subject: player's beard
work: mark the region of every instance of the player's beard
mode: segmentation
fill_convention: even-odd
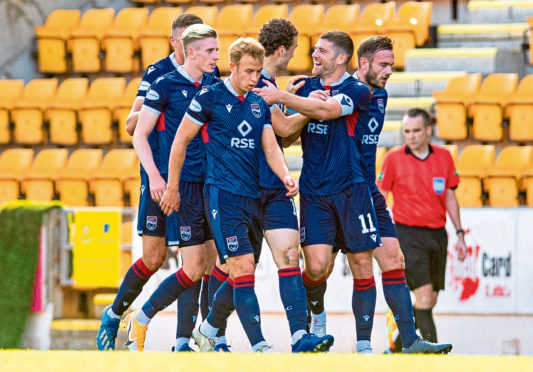
[[[364,78],[367,84],[373,89],[377,88],[382,89],[386,86],[385,85],[380,83],[376,73],[370,68],[366,73],[365,72]]]

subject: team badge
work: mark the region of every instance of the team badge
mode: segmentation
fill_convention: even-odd
[[[301,227],[300,230],[300,242],[304,242],[306,238],[305,227]]]
[[[238,249],[239,246],[237,237],[235,236],[230,237],[226,238],[227,246],[229,251],[234,252]]]
[[[385,108],[384,104],[384,100],[382,98],[378,98],[380,99],[377,99],[378,107],[381,113],[384,113]]]
[[[339,90],[331,90],[331,96],[334,96],[338,94],[339,92]]]
[[[147,228],[152,231],[156,229],[157,225],[157,216],[147,216],[146,223]]]
[[[437,195],[441,195],[444,192],[445,188],[445,179],[441,177],[433,177],[433,188],[435,192]]]
[[[185,241],[189,241],[191,237],[191,227],[189,226],[180,226],[180,232],[181,238]]]
[[[261,117],[261,113],[260,106],[259,104],[251,104],[251,107],[252,113],[256,118],[260,118]]]

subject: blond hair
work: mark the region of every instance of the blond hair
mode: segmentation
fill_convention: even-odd
[[[183,50],[186,51],[188,46],[197,41],[202,40],[209,38],[217,38],[217,32],[211,27],[207,25],[203,24],[193,24],[185,29],[182,35],[182,40]]]
[[[259,42],[252,38],[248,37],[246,38],[239,38],[230,45],[229,49],[230,57],[230,61],[234,63],[238,66],[240,61],[244,55],[248,55],[257,60],[263,61],[265,53],[265,49]]]

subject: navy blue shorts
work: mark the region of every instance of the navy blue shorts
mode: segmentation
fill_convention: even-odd
[[[193,246],[203,244],[207,240],[212,240],[211,232],[206,218],[203,200],[203,192],[204,184],[192,182],[180,182],[179,190],[181,200],[178,214],[179,238],[179,247]]]
[[[387,208],[386,201],[384,197],[379,190],[372,195],[375,210],[377,217],[379,231],[381,238],[385,237],[398,238],[397,231],[395,225],[392,220],[391,216]]]
[[[264,230],[270,230],[286,228],[298,231],[298,224],[297,213],[293,198],[287,197],[285,189],[260,189],[261,194],[260,197],[263,215],[262,221]]]
[[[354,253],[370,250],[382,245],[377,225],[377,219],[369,189],[366,183],[356,183],[336,195],[322,196],[311,195],[302,193],[300,197],[301,208],[300,212],[301,220],[300,239],[302,246],[325,244],[335,247],[345,247],[344,251]]]
[[[143,171],[145,177],[141,176],[141,190],[139,204],[137,231],[139,235],[144,235],[160,237],[166,237],[166,244],[169,246],[175,246],[179,244],[178,229],[178,220],[177,213],[173,213],[170,217],[165,215],[161,209],[158,202],[155,202],[151,197],[148,178]],[[162,175],[162,177],[166,180],[166,175]]]
[[[225,191],[214,185],[206,185],[204,188],[204,205],[221,263],[225,263],[227,258],[251,253],[253,254],[257,263],[261,252],[263,235],[261,219],[262,214],[261,209],[260,200],[248,197],[241,196]]]

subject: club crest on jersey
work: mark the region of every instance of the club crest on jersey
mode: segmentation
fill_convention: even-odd
[[[181,238],[185,241],[189,241],[191,237],[191,227],[189,226],[180,226],[180,232]]]
[[[300,230],[300,242],[304,242],[306,238],[305,227],[301,227]]]
[[[377,99],[378,107],[381,113],[384,113],[385,108],[384,104],[384,100],[382,98],[378,98],[380,99]]]
[[[439,195],[443,193],[445,189],[445,179],[442,177],[433,177],[433,188],[436,194]]]
[[[252,113],[256,118],[260,118],[261,117],[261,113],[260,106],[259,104],[251,104],[251,107]]]
[[[148,229],[152,231],[156,229],[157,225],[157,216],[147,216],[146,221],[146,225]]]
[[[239,243],[238,245],[238,240],[236,236],[232,236],[227,238],[226,239],[227,246],[229,251],[234,252],[238,249]]]
[[[339,90],[331,90],[331,96],[337,95],[339,92]]]

